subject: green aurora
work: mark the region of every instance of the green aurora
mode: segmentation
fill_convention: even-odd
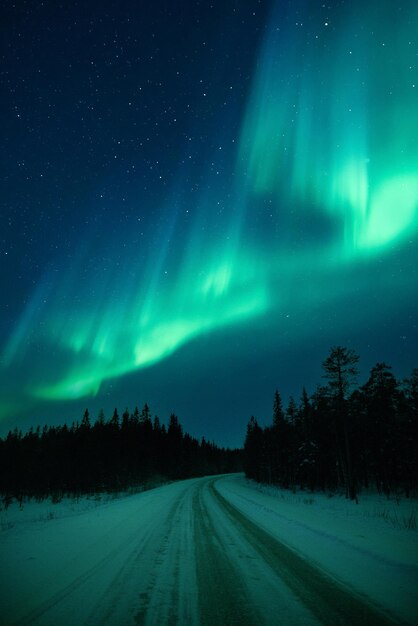
[[[179,205],[178,194],[169,191],[163,206],[153,207],[160,217],[147,234],[148,245],[137,246],[138,234],[133,228],[120,233],[116,244],[114,235],[87,235],[69,263],[62,261],[59,271],[47,271],[33,293],[4,348],[2,359],[4,415],[39,402],[88,398],[99,394],[104,382],[156,364],[197,338],[239,325],[250,330],[253,324],[276,325],[280,350],[281,320],[287,311],[326,307],[358,289],[368,290],[364,274],[378,276],[380,293],[392,289],[393,298],[412,287],[408,278],[394,279],[386,263],[396,249],[407,254],[418,241],[418,93],[415,45],[418,4],[405,1],[394,17],[394,2],[350,2],[326,20],[325,14],[311,8],[312,3],[295,2],[284,20],[279,7],[271,14],[259,54],[239,136],[230,155],[230,176],[195,196],[193,207],[188,196]],[[225,211],[216,209],[221,196]]]

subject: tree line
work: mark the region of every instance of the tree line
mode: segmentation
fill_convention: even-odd
[[[117,408],[107,421],[102,410],[93,425],[87,408],[80,423],[73,423],[71,427],[65,425],[31,429],[24,435],[17,428],[4,439],[0,439],[0,491],[5,499],[16,498],[20,500],[26,497],[60,497],[66,494],[86,494],[107,491],[121,491],[153,481],[156,477],[171,480],[242,470],[240,451],[221,448],[203,438],[199,441],[185,432],[176,415],[170,415],[167,428],[156,415],[153,419],[146,403],[141,412],[136,408],[132,414],[127,409],[120,418]]]
[[[377,363],[371,370],[367,382],[361,386],[356,385],[358,372],[357,365],[359,357],[354,351],[337,345],[331,349],[323,364],[325,384],[319,386],[310,398],[304,387],[299,404],[292,397],[284,410],[280,393],[276,391],[274,396],[272,425],[262,428],[253,415],[248,423],[244,447],[244,469],[247,477],[257,481],[294,489],[299,488],[313,490],[343,490],[348,498],[356,500],[361,489],[373,488],[387,495],[400,490],[408,497],[418,486],[418,369],[413,370],[410,378],[398,382],[387,363]]]

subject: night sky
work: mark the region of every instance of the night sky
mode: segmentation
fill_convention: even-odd
[[[148,403],[164,422],[173,410],[190,434],[211,438],[223,445],[241,445],[251,413],[263,424],[271,420],[274,389],[299,399],[304,384],[310,394],[321,381],[321,365],[332,345],[343,345],[360,353],[360,383],[378,360],[388,362],[399,379],[418,365],[418,32],[418,3],[414,0],[279,1],[183,0],[72,2],[23,0],[1,3],[1,115],[2,119],[0,253],[0,435],[10,428],[78,420],[87,406],[93,418],[103,406],[106,415]]]

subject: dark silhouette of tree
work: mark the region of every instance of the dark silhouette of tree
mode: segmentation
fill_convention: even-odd
[[[89,430],[91,426],[90,422],[89,413],[88,409],[86,407],[86,409],[83,416],[81,424],[81,428],[85,430]]]
[[[396,441],[393,437],[396,432],[396,417],[399,394],[397,381],[391,372],[391,367],[383,363],[377,363],[372,369],[368,380],[362,389],[364,396],[366,411],[366,420],[368,425],[367,440],[367,446],[372,452],[371,456],[374,466],[370,468],[375,477],[379,491],[382,490],[385,494],[389,494],[391,490],[391,480],[398,482],[394,474],[397,470],[397,460]]]
[[[414,369],[410,377],[401,384],[395,379],[390,367],[384,363],[377,363],[372,369],[366,383],[360,388],[353,388],[356,381],[358,357],[354,351],[337,346],[332,349],[323,364],[327,385],[319,386],[310,398],[304,387],[299,405],[291,397],[284,413],[280,395],[277,390],[274,396],[272,424],[262,428],[252,416],[247,428],[244,446],[244,468],[248,478],[291,488],[299,487],[314,490],[344,490],[347,497],[357,501],[357,493],[363,488],[376,488],[387,495],[402,489],[407,496],[418,487],[418,369]]]
[[[416,367],[412,372],[410,378],[404,381],[399,429],[399,452],[398,457],[400,461],[401,479],[404,486],[405,492],[409,498],[411,490],[418,484],[418,370]]]
[[[347,492],[347,496],[352,500],[356,500],[356,481],[355,474],[353,470],[351,446],[349,423],[349,408],[347,400],[348,394],[356,379],[358,371],[357,368],[359,357],[354,351],[340,346],[332,347],[328,357],[323,363],[323,367],[331,396],[338,452]]]
[[[119,416],[117,408],[115,408],[114,411],[113,415],[110,421],[110,424],[115,431],[117,431],[119,427]]]
[[[263,451],[263,431],[254,416],[252,416],[248,424],[244,448],[244,457],[243,461],[244,465],[244,469],[247,477],[252,478],[259,482],[262,480],[263,476],[261,472],[261,463]]]
[[[56,500],[67,494],[92,493],[140,488],[156,479],[169,480],[240,470],[243,464],[246,475],[254,480],[294,488],[299,487],[312,490],[345,490],[347,496],[355,499],[362,488],[376,488],[388,495],[401,489],[408,496],[418,488],[418,369],[414,369],[410,377],[401,383],[395,378],[389,365],[378,363],[373,367],[365,384],[354,389],[358,357],[353,351],[339,347],[333,348],[324,363],[327,385],[318,387],[310,398],[304,387],[299,404],[291,397],[284,412],[280,393],[275,391],[271,424],[262,428],[254,416],[248,423],[243,453],[239,450],[226,450],[203,438],[199,441],[184,432],[177,415],[171,414],[167,428],[156,415],[153,419],[148,404],[130,413],[126,408],[120,420],[117,407],[108,422],[102,409],[93,424],[87,408],[80,421],[68,425],[31,428],[24,434],[17,428],[0,441],[0,492],[5,506],[14,498],[22,502],[27,497],[53,496]]]
[[[136,408],[132,416],[126,408],[120,421],[117,408],[107,423],[101,410],[97,420],[92,426],[87,408],[80,423],[73,423],[71,427],[62,426],[31,429],[24,435],[18,430],[9,433],[5,440],[0,439],[0,491],[4,502],[9,502],[11,498],[17,498],[22,502],[24,498],[34,496],[40,498],[51,496],[58,500],[65,494],[78,494],[125,490],[131,487],[140,488],[156,480],[164,480],[241,470],[241,452],[237,450],[226,450],[204,440],[200,443],[185,432],[175,414],[170,415],[168,430],[156,416],[152,422],[150,407],[145,404],[141,412]]]
[[[298,467],[298,446],[300,439],[300,426],[299,411],[294,399],[291,395],[285,413],[285,418],[287,425],[287,431],[288,477],[289,486],[294,490],[296,482]]]
[[[282,405],[282,400],[279,392],[276,388],[274,396],[273,411],[273,426],[279,429],[281,428],[284,422],[284,415]]]
[[[173,478],[181,478],[184,474],[183,439],[183,431],[177,416],[173,412],[170,416],[168,425],[167,434],[166,460],[167,464],[167,475]]]
[[[288,466],[288,430],[282,406],[282,398],[277,388],[274,395],[273,408],[273,424],[268,437],[265,437],[264,443],[265,461],[265,469],[268,473],[269,478],[268,482],[276,482],[281,484],[287,488],[289,481],[288,473],[286,470]]]

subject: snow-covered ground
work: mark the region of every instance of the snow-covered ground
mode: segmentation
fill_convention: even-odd
[[[361,494],[358,505],[341,496],[329,496],[320,493],[298,492],[294,494],[290,491],[259,485],[242,477],[225,478],[216,488],[234,505],[254,522],[319,567],[357,592],[374,600],[400,618],[412,624],[418,624],[418,499],[394,498],[389,499],[377,494]]]
[[[20,510],[17,503],[0,512],[0,624],[38,624],[60,626],[79,624],[215,624],[343,624],[418,623],[418,533],[415,522],[418,509],[416,500],[388,500],[375,495],[362,496],[358,505],[336,496],[330,498],[323,494],[296,493],[258,486],[239,475],[181,481],[129,497],[73,500],[67,498],[58,504],[29,502]]]

